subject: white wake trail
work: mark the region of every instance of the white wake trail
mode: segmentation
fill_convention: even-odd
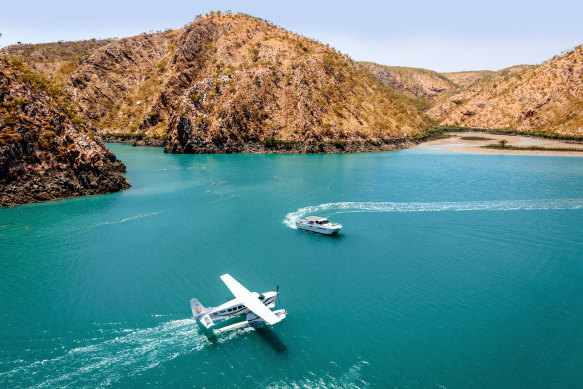
[[[159,212],[153,212],[145,214],[141,214],[125,218],[121,220],[110,222],[104,222],[96,224],[95,227],[103,225],[107,225],[114,224],[123,223],[129,221],[145,218],[150,216],[154,216],[159,214]]]
[[[96,387],[107,386],[123,377],[128,377],[174,359],[174,358],[200,350],[211,343],[206,337],[197,333],[198,328],[194,319],[184,319],[167,322],[155,327],[133,331],[99,343],[70,350],[60,357],[31,363],[0,374],[0,381],[9,387],[22,386],[44,388],[75,386],[83,387],[87,386]],[[219,337],[217,341],[221,343],[246,331],[235,331]]]
[[[504,211],[527,210],[549,210],[572,209],[583,209],[583,199],[543,199],[539,200],[513,200],[446,202],[345,202],[329,203],[312,206],[308,206],[287,214],[282,222],[287,226],[295,230],[297,221],[311,214],[321,216],[342,213],[367,212],[431,212],[452,211],[456,212],[463,211]]]

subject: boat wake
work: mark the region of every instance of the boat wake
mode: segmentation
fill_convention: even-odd
[[[179,356],[198,351],[211,344],[207,337],[198,333],[194,318],[166,322],[156,327],[132,331],[111,339],[95,344],[70,350],[65,354],[59,357],[31,363],[0,374],[0,381],[8,387],[63,387],[71,385],[82,387],[101,387],[109,385],[124,377],[129,377],[174,359]],[[251,329],[244,329],[219,336],[215,342],[222,343]]]
[[[510,200],[488,201],[442,202],[346,202],[329,203],[301,208],[293,212],[288,213],[283,221],[285,225],[296,230],[296,222],[306,216],[313,214],[327,217],[334,214],[346,213],[397,212],[429,212],[452,211],[504,211],[527,210],[548,210],[571,209],[583,209],[583,199],[543,199],[539,200]]]
[[[125,218],[121,220],[109,222],[104,222],[96,224],[95,227],[99,226],[104,225],[116,224],[134,220],[139,219],[145,218],[150,216],[154,216],[159,214],[159,212],[151,212],[151,213],[135,215],[135,216]]]

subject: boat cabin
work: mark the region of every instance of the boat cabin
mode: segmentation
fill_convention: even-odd
[[[308,222],[308,224],[318,224],[323,225],[321,224],[326,224],[329,222],[328,219],[320,217],[314,216],[309,216],[305,218]]]

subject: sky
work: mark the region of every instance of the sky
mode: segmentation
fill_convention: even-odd
[[[266,19],[285,29],[326,43],[359,61],[371,61],[386,65],[420,67],[443,72],[469,70],[496,70],[519,64],[537,64],[583,43],[583,0],[528,1],[496,0],[477,2],[469,0],[463,1],[374,1],[362,0],[345,2],[341,0],[320,2],[304,0],[280,1],[145,0],[139,1],[105,0],[86,2],[82,0],[20,1],[2,0],[0,7],[0,47],[20,42],[33,43],[130,36],[152,31],[180,28],[194,20],[196,15],[218,10],[246,13]]]

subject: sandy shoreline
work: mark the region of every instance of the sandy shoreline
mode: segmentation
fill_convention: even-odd
[[[468,131],[464,132],[454,132],[448,133],[451,137],[421,143],[414,147],[428,147],[441,149],[451,151],[484,154],[502,154],[525,155],[558,156],[570,156],[583,157],[583,143],[578,142],[539,138],[517,135],[500,135],[481,132],[475,132]],[[527,150],[506,150],[482,148],[481,146],[492,144],[497,144],[500,139],[507,139],[507,146],[523,146],[521,147],[536,146],[558,148],[574,148],[582,150],[582,152],[574,151],[549,151]],[[463,137],[478,137],[489,138],[486,140],[466,140],[461,138]]]

